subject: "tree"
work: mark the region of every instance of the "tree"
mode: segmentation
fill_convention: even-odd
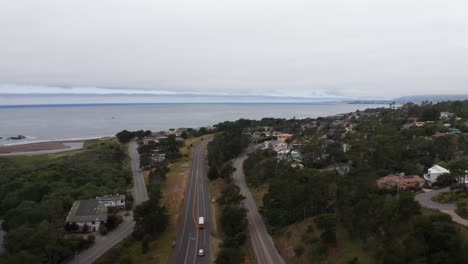
[[[133,234],[136,239],[142,239],[146,235],[156,238],[160,234],[166,229],[169,223],[169,218],[167,210],[164,206],[159,206],[159,200],[158,195],[152,194],[149,200],[144,202],[136,207],[134,210],[135,226]]]
[[[237,248],[230,248],[222,247],[215,261],[216,264],[239,264],[243,263],[244,257],[241,251]]]
[[[315,223],[316,221],[318,228],[322,230],[320,237],[324,244],[335,244],[336,242],[336,225],[337,223],[336,216],[331,214],[324,214],[319,216],[315,219]]]

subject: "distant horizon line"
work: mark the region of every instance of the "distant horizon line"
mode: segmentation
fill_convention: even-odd
[[[157,102],[145,103],[147,102],[140,103],[136,102],[128,103],[86,103],[54,104],[27,104],[5,105],[0,105],[0,108],[22,108],[45,107],[75,107],[98,106],[114,106],[137,105],[174,105],[179,104],[179,105],[183,104],[188,105],[193,104],[191,105],[214,104],[326,104],[349,103],[345,101],[325,101],[321,102]]]

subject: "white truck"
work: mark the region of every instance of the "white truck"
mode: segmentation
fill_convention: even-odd
[[[199,217],[198,225],[199,229],[204,229],[204,223],[205,225],[204,221],[204,217]]]

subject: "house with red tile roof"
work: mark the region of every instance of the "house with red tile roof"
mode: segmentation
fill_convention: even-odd
[[[421,190],[425,183],[424,179],[416,175],[395,175],[391,174],[384,177],[379,178],[377,181],[377,186],[380,188],[391,189],[399,186],[400,190]]]

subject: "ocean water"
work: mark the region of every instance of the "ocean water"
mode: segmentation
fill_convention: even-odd
[[[0,145],[7,145],[31,142],[38,142],[52,140],[75,139],[94,138],[114,135],[121,130],[142,130],[162,131],[170,128],[210,126],[223,121],[233,121],[241,118],[254,119],[260,119],[264,117],[287,118],[314,118],[322,116],[327,116],[371,108],[381,107],[383,105],[376,105],[336,103],[313,103],[295,104],[277,103],[271,104],[263,103],[255,104],[251,103],[245,104],[235,103],[219,104],[209,103],[211,104],[141,104],[119,105],[85,105],[63,106],[4,106],[0,106],[0,138]],[[8,137],[22,135],[28,137],[24,140],[7,140]]]

